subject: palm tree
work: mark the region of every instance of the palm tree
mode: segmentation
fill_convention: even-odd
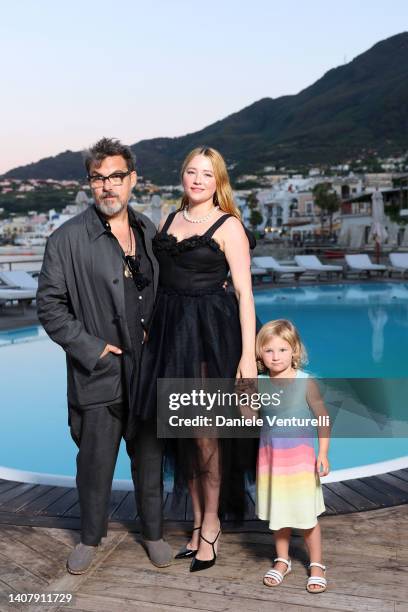
[[[247,204],[250,211],[250,216],[249,221],[252,228],[254,231],[258,225],[262,223],[263,219],[262,215],[259,210],[258,205],[258,199],[255,192],[251,192],[248,197]]]
[[[333,191],[330,183],[324,182],[326,183],[319,183],[314,186],[312,191],[315,203],[320,208],[321,230],[323,236],[323,228],[325,215],[328,215],[330,224],[329,229],[330,236],[332,235],[333,219],[334,213],[338,211],[340,207],[340,201],[336,192]]]

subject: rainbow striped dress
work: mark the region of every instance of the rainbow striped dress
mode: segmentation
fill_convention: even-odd
[[[293,427],[283,429],[270,426],[266,419],[268,408],[262,411],[264,423],[261,431],[257,467],[256,492],[256,512],[259,519],[269,521],[269,528],[274,531],[287,527],[302,529],[309,529],[317,525],[317,516],[325,511],[325,507],[320,479],[316,469],[316,457],[314,448],[315,428]],[[279,417],[290,417],[309,418],[314,416],[306,402],[306,392],[307,380],[292,385],[290,400],[273,411]],[[270,386],[268,390],[269,375],[259,375],[259,392],[271,392]],[[301,370],[297,370],[296,379],[307,379],[309,375]]]

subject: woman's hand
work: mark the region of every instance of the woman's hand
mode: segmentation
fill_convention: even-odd
[[[255,357],[246,357],[242,356],[237,369],[236,376],[237,379],[243,378],[248,379],[256,379],[258,375],[256,361]]]
[[[327,455],[319,452],[316,463],[316,468],[319,475],[320,476],[324,476],[328,475],[330,471],[330,467]]]

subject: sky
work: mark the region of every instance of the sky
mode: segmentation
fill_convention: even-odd
[[[295,94],[310,85],[330,69],[349,61],[381,40],[408,29],[408,4],[406,0],[345,0],[339,2],[323,0],[210,0],[123,0],[119,2],[88,0],[61,2],[53,0],[19,0],[2,4],[0,31],[1,82],[0,172],[67,150],[81,150],[103,136],[116,137],[128,144],[159,136],[177,136],[196,131],[262,98]]]

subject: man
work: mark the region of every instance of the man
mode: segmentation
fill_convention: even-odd
[[[145,334],[152,311],[158,279],[158,265],[153,254],[151,241],[157,230],[147,217],[133,212],[127,205],[137,178],[131,150],[118,141],[104,138],[86,152],[85,163],[95,204],[56,230],[48,240],[37,293],[38,316],[48,335],[65,350],[67,363],[69,423],[72,437],[79,448],[77,459],[77,484],[81,514],[81,541],[71,553],[67,562],[68,571],[75,574],[84,573],[90,566],[102,537],[107,533],[109,501],[114,470],[121,438],[125,437],[129,455],[144,543],[152,563],[159,567],[169,566],[172,556],[170,546],[162,538],[162,449],[151,422],[137,427],[136,437],[129,441],[128,416],[137,378]]]

